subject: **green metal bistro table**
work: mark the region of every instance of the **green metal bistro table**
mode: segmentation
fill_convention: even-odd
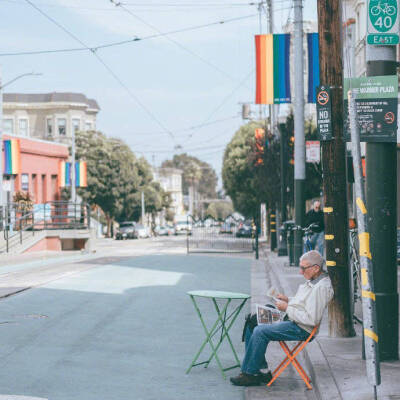
[[[220,291],[206,290],[199,291],[191,291],[187,292],[193,303],[199,317],[202,325],[206,334],[206,338],[200,347],[195,357],[186,372],[188,374],[194,366],[203,365],[207,368],[214,356],[224,378],[226,379],[225,371],[240,367],[240,362],[229,335],[229,331],[233,325],[236,319],[246,302],[251,296],[247,294]],[[217,319],[210,330],[208,330],[196,301],[196,297],[208,298],[212,300],[217,314]],[[237,364],[227,368],[223,368],[217,354],[217,353],[225,337],[228,341]],[[210,357],[205,361],[196,363],[200,355],[207,343],[210,345],[212,352]],[[219,330],[222,330],[217,345],[214,344],[212,338],[216,335]],[[236,306],[232,312],[228,315],[228,307],[232,301],[235,301]],[[217,302],[218,299],[225,300],[224,306],[220,307]]]

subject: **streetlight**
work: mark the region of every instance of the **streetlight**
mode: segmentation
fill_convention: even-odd
[[[9,81],[2,85],[1,74],[0,70],[0,200],[1,220],[3,223],[4,219],[4,206],[3,195],[3,89],[7,86],[11,84],[21,78],[27,76],[34,76],[43,75],[40,73],[36,73],[32,72],[21,74]]]

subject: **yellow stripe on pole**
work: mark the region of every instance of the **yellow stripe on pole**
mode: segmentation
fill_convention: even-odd
[[[362,297],[369,298],[375,301],[376,300],[375,293],[374,293],[370,291],[362,290]]]
[[[271,221],[270,224],[272,225],[276,225],[276,222],[275,221]]]
[[[336,266],[336,262],[334,261],[326,261],[326,265],[329,266]]]
[[[360,256],[364,256],[370,258],[368,259],[372,259],[372,256],[370,252],[370,240],[369,242],[370,236],[368,232],[363,232],[358,235],[359,239],[360,247],[360,251],[359,249]]]
[[[276,230],[275,229],[271,229],[271,232],[276,232]]]
[[[362,268],[361,271],[361,280],[362,286],[368,285],[368,273],[366,268]]]
[[[275,214],[270,214],[270,217],[275,217]]]
[[[361,198],[358,197],[356,200],[356,203],[362,213],[365,214],[367,213],[367,210],[365,205]]]
[[[333,240],[334,239],[334,235],[332,235],[326,234],[325,236],[325,240]]]
[[[333,211],[333,207],[324,207],[323,210],[324,213],[332,213]]]
[[[371,338],[372,339],[376,342],[378,342],[378,338],[377,334],[376,334],[372,331],[368,329],[364,329],[364,335]]]

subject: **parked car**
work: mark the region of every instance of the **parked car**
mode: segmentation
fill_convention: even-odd
[[[127,221],[120,223],[120,224],[115,236],[116,240],[129,239],[133,239],[137,238],[135,228],[136,223],[132,221]]]
[[[232,234],[235,226],[233,223],[223,223],[220,228],[219,233],[222,234]]]
[[[169,233],[169,228],[166,226],[158,226],[155,228],[155,232],[157,236],[167,236],[171,233]]]
[[[191,224],[188,223],[188,221],[178,221],[175,225],[175,235],[177,235],[181,233],[188,233],[190,236],[192,232],[192,228]]]
[[[253,229],[250,225],[246,225],[244,224],[237,230],[236,235],[236,237],[239,238],[251,238],[253,235]]]
[[[166,226],[168,230],[168,235],[175,235],[175,233],[176,231],[174,226],[169,224]]]
[[[135,232],[137,236],[138,239],[143,238],[148,238],[151,236],[149,228],[148,228],[141,224],[136,224],[135,227]]]

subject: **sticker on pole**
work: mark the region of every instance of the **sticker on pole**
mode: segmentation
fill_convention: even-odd
[[[320,142],[318,141],[306,141],[306,162],[309,163],[319,163],[320,161]]]
[[[317,120],[317,124],[319,140],[323,141],[332,140],[331,102],[331,92],[329,86],[320,86],[316,88],[316,102]]]
[[[360,133],[360,140],[367,142],[397,142],[397,130],[398,84],[398,76],[393,76],[363,77],[357,78],[345,79],[343,92],[344,100],[344,111],[345,115],[344,124],[344,129],[346,140],[350,142],[350,129],[348,113],[348,105],[347,94],[348,90],[353,89],[356,93],[356,109],[357,121]]]
[[[371,45],[395,45],[399,43],[399,20],[398,13],[400,0],[368,0],[367,27],[367,43]]]

